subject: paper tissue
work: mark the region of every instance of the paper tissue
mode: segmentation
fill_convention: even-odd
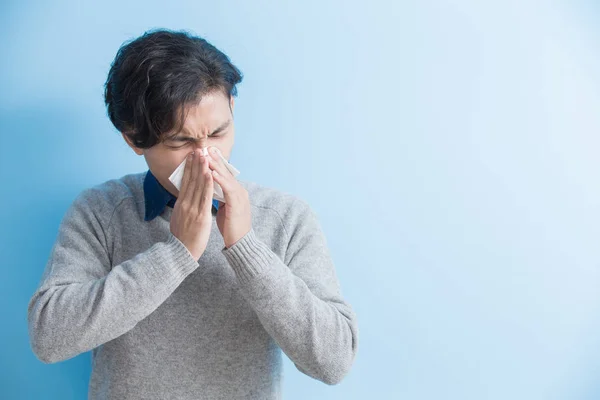
[[[179,191],[184,173],[185,166],[187,159],[187,155],[183,161],[175,170],[168,178]],[[214,185],[213,199],[215,199],[221,202],[225,203],[224,195],[222,189],[218,183],[213,179]],[[234,177],[235,177],[241,173],[238,170],[224,158],[220,151],[217,148],[217,153],[219,157],[223,160],[224,164]],[[204,155],[208,157],[208,148],[206,147],[202,149]]]

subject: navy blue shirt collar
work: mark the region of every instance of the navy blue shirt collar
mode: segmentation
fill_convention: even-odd
[[[150,221],[162,213],[166,206],[174,207],[177,198],[165,189],[151,172],[152,171],[148,170],[143,182],[145,203],[145,221]],[[212,200],[214,210],[218,210],[219,202],[215,199]]]

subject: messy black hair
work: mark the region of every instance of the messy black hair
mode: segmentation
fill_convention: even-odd
[[[146,32],[141,36],[124,44],[120,47],[112,64],[104,88],[104,97],[108,115],[114,126],[131,140],[136,147],[146,149],[164,140],[163,134],[172,131],[178,132],[184,124],[186,106],[198,102],[203,96],[216,90],[220,90],[230,99],[237,94],[236,85],[242,81],[242,74],[226,55],[204,39],[184,31],[175,31],[164,29],[154,29]]]

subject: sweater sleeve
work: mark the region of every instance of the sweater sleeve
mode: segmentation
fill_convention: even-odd
[[[284,225],[288,234],[288,247],[283,260],[258,238],[253,228],[230,248],[223,248],[222,252],[235,272],[245,298],[253,308],[265,329],[294,364],[298,370],[311,377],[330,385],[338,384],[350,370],[357,352],[358,338],[357,318],[351,307],[342,297],[340,287],[324,235],[316,215],[304,200],[296,198],[294,203],[296,207]]]
[[[112,210],[101,211],[90,205],[98,203],[93,189],[86,189],[74,200],[61,221],[57,238],[53,246],[38,287],[28,303],[28,325],[31,348],[41,362],[52,363],[65,360],[92,349],[127,332],[157,308],[199,264],[180,241],[170,233],[166,241],[156,243],[145,251],[118,265],[112,266],[107,246],[105,231],[112,215]]]

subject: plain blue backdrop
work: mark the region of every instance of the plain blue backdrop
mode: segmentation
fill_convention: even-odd
[[[246,179],[291,192],[307,200],[320,217],[345,296],[357,313],[360,333],[358,356],[351,372],[340,385],[330,387],[301,374],[285,356],[283,391],[286,399],[570,399],[600,399],[600,190],[598,186],[600,109],[599,9],[590,1],[453,1],[449,0],[367,1],[101,1],[3,2],[0,11],[0,176],[2,180],[0,238],[2,265],[0,320],[0,399],[84,399],[91,367],[89,353],[49,366],[37,360],[29,347],[26,316],[28,302],[39,281],[64,213],[82,189],[125,174],[147,170],[143,158],[135,155],[108,121],[102,99],[103,83],[119,45],[151,28],[189,29],[227,53],[245,75],[236,104],[236,142],[230,159]]]

